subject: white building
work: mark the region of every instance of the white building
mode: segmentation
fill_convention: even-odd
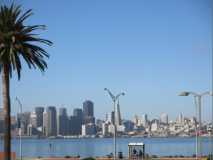
[[[148,123],[148,118],[147,114],[143,114],[142,117],[142,123],[144,127],[146,127]]]
[[[124,125],[120,125],[118,126],[117,127],[117,131],[120,132],[125,132],[125,126]]]
[[[103,124],[102,122],[102,135],[106,136],[107,135],[109,134],[109,128],[108,130],[109,123],[104,122]]]
[[[151,131],[154,132],[156,132],[158,130],[159,126],[160,125],[156,122],[152,123],[151,127]]]
[[[95,124],[91,123],[87,124],[82,125],[82,136],[86,136],[89,135],[89,136],[97,134],[96,133],[96,129]]]

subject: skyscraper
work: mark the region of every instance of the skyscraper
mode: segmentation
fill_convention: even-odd
[[[88,100],[87,99],[84,103],[83,101],[83,111],[84,117],[89,116],[93,117],[94,115],[94,105],[92,101]]]
[[[142,123],[144,127],[146,127],[148,122],[148,118],[147,114],[143,114],[142,117]]]
[[[56,108],[53,106],[48,106],[50,107],[47,107],[45,115],[44,113],[45,131],[45,135],[48,136],[56,136],[57,134],[57,115]]]
[[[78,118],[82,124],[83,120],[83,113],[82,109],[78,108],[75,108],[73,111],[73,116],[79,117]]]
[[[58,135],[63,135],[63,136],[68,134],[68,119],[67,112],[66,108],[61,108],[59,109],[58,122],[57,120],[58,124],[58,128],[57,126],[58,132],[57,131]]]
[[[30,117],[30,123],[32,126],[32,127],[36,128],[37,126],[37,120],[38,118],[35,112],[31,112]]]
[[[91,123],[95,123],[94,110],[94,105],[92,101],[88,100],[86,100],[83,104],[83,122],[84,124]]]
[[[35,127],[43,127],[43,117],[44,107],[35,107],[35,112],[37,119],[37,126]]]
[[[160,121],[161,123],[168,124],[168,114],[164,113],[162,113],[160,117]]]
[[[81,124],[79,118],[76,116],[70,116],[69,121],[69,135],[80,135],[81,133]]]

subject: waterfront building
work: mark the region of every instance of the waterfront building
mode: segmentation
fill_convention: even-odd
[[[83,120],[83,112],[81,108],[75,108],[73,111],[73,116],[74,116],[78,117],[82,122]]]
[[[109,124],[108,127],[108,132],[112,134],[114,134],[114,125],[113,124]]]
[[[111,123],[111,113],[106,113],[105,120],[105,122],[110,123]]]
[[[151,131],[154,132],[158,131],[159,127],[159,124],[155,122],[153,123],[152,123],[151,127]]]
[[[29,124],[27,127],[27,136],[41,135],[41,132],[36,129],[32,124]]]
[[[94,115],[94,103],[92,101],[88,100],[87,99],[84,103],[83,101],[83,113],[84,117],[90,116],[93,117]]]
[[[31,113],[29,112],[22,112],[24,113],[19,113],[17,114],[17,118],[20,123],[21,131],[22,131],[22,135],[27,135],[27,128],[30,123],[30,119]]]
[[[134,123],[133,122],[129,120],[125,120],[123,123],[125,127],[125,132],[129,132],[133,131],[134,127]]]
[[[100,119],[97,119],[96,122],[96,128],[97,132],[103,131],[102,130],[102,123],[103,125],[104,121]]]
[[[43,127],[43,119],[44,107],[35,107],[35,112],[37,119],[37,127],[36,125],[37,129],[39,127]]]
[[[141,117],[140,117],[137,115],[135,115],[133,119],[133,121],[135,125],[136,128],[140,126],[142,126],[142,121]]]
[[[117,132],[125,132],[125,126],[124,125],[121,125],[117,126]]]
[[[80,135],[81,133],[81,126],[82,124],[80,119],[78,118],[80,117],[74,116],[70,116],[69,118],[68,131],[69,135]]]
[[[56,108],[53,106],[49,106],[48,108],[47,106],[46,113],[44,115],[44,120],[45,124],[44,122],[45,127],[44,129],[46,137],[47,136],[56,136],[57,134],[57,115]]]
[[[109,123],[107,122],[103,122],[102,125],[102,135],[105,136],[109,135],[109,130],[108,129]]]
[[[96,135],[96,128],[95,124],[91,123],[87,123],[89,124],[83,124],[82,127],[82,136],[91,136]]]
[[[83,124],[94,123],[95,123],[94,110],[94,103],[92,101],[88,100],[87,99],[84,103],[83,101]]]
[[[78,120],[78,123],[80,123],[80,128],[81,128],[81,126],[83,122],[83,110],[81,108],[76,108],[73,110],[73,116],[77,117]],[[81,129],[80,129],[81,130]],[[81,133],[81,132],[80,132]]]
[[[57,134],[60,135],[64,136],[68,134],[68,119],[67,112],[66,108],[60,108],[59,111],[59,113],[57,121],[57,127],[58,131],[57,129]]]
[[[162,113],[160,117],[160,123],[167,124],[168,124],[168,114],[164,113]]]
[[[145,127],[147,127],[148,123],[148,115],[147,114],[143,114],[142,117],[142,125]]]
[[[35,112],[31,112],[30,117],[30,124],[33,126],[31,127],[37,128],[37,120],[38,118]]]

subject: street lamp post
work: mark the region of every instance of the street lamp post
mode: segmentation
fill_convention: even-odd
[[[116,95],[116,96],[112,94],[110,90],[106,88],[103,89],[106,91],[107,91],[111,98],[113,102],[114,114],[114,160],[116,160],[116,137],[117,127],[115,121],[116,123],[116,102],[120,96],[124,96],[125,94],[126,93],[122,92]]]
[[[22,103],[21,102],[18,98],[17,96],[16,98],[17,103],[18,101],[19,106],[20,120],[20,126],[19,131],[20,145],[20,160],[22,160],[22,132],[21,125],[22,123],[21,122],[21,118],[22,114],[21,116],[22,112]]]
[[[198,134],[197,131],[197,123],[196,126],[196,159],[198,159],[198,155],[200,157],[202,157],[202,147],[200,135],[201,133],[201,127],[202,123],[201,114],[201,100],[204,95],[210,95],[211,97],[212,93],[210,92],[205,92],[200,94],[193,92],[185,92],[187,91],[180,93],[179,96],[186,96],[193,95],[195,99],[196,111],[196,118],[197,116],[197,108],[198,110],[198,121],[199,119]]]

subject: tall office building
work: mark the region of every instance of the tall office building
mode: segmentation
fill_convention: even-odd
[[[44,127],[45,135],[48,136],[56,136],[57,134],[57,115],[56,108],[53,106],[49,106],[48,108],[47,106],[46,113],[44,113],[44,126],[45,128]]]
[[[22,133],[23,135],[27,135],[27,128],[30,123],[30,119],[31,113],[29,112],[22,112],[24,113],[19,113],[17,114],[17,118],[20,123],[21,129],[22,129]]]
[[[94,110],[94,105],[92,101],[88,100],[86,100],[83,104],[83,123],[86,124],[91,123],[95,123]]]
[[[83,122],[83,113],[82,109],[78,108],[75,108],[73,111],[73,116],[79,117],[78,118],[81,123]]]
[[[184,123],[184,118],[181,112],[178,116],[177,121],[177,123],[181,124]]]
[[[81,124],[79,118],[76,116],[70,116],[69,121],[69,135],[80,135],[81,133]]]
[[[58,121],[58,125],[57,129],[58,127],[58,133],[57,131],[58,135],[63,135],[63,136],[68,134],[68,119],[67,112],[66,108],[60,108],[59,110]]]
[[[160,117],[160,121],[161,123],[168,124],[168,114],[164,113],[162,113]]]
[[[92,101],[88,100],[87,99],[84,103],[83,101],[83,112],[84,116],[89,116],[93,117],[94,115],[94,105]]]
[[[96,135],[96,128],[95,124],[89,123],[91,124],[86,124],[82,125],[82,136],[87,136]]]
[[[44,107],[35,107],[35,112],[37,119],[37,126],[35,127],[43,127],[43,117]]]
[[[30,123],[32,126],[32,127],[36,128],[37,126],[37,116],[35,112],[31,112],[30,117]]]
[[[147,114],[143,114],[142,117],[142,124],[145,128],[147,126],[148,122],[148,118]]]

